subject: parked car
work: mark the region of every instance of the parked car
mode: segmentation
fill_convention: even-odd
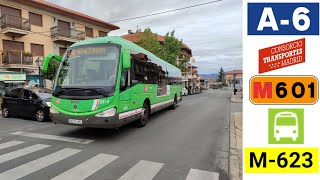
[[[183,96],[187,96],[188,94],[188,90],[185,88],[182,89],[182,94]]]
[[[50,110],[51,94],[47,93],[41,93],[35,92],[29,89],[17,88],[18,89],[13,89],[4,95],[1,105],[2,111],[2,115],[5,119],[11,116],[21,116],[32,117],[41,122],[49,119]]]
[[[213,85],[212,88],[215,89],[219,89],[219,85]]]

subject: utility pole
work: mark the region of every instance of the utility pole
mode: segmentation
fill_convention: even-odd
[[[23,60],[22,62],[23,55],[23,51],[21,49],[20,53],[21,63],[21,73],[23,73]]]
[[[235,83],[236,85],[236,81],[235,77],[236,79],[236,74],[233,74],[233,83],[234,91],[234,95],[236,95],[236,90]]]

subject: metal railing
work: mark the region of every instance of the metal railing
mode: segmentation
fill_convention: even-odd
[[[80,40],[84,40],[85,38],[85,33],[82,31],[81,31],[74,29],[68,29],[64,27],[55,26],[50,29],[51,31],[51,36],[54,37],[58,36],[63,37],[75,39]]]
[[[182,75],[185,76],[191,75],[191,72],[182,72]]]
[[[0,17],[0,25],[1,29],[5,29],[3,28],[10,27],[25,30],[29,31],[31,30],[31,26],[30,21],[31,20],[15,16],[9,15],[10,14],[6,14]]]
[[[29,55],[25,55],[22,51],[5,51],[3,52],[2,53],[2,63],[5,64],[15,64],[32,65],[33,63],[33,57]]]

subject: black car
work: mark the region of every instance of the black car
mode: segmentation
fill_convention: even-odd
[[[11,116],[21,116],[32,117],[36,118],[37,121],[44,121],[49,119],[50,110],[51,94],[47,93],[40,93],[29,90],[30,89],[16,88],[18,89],[13,89],[4,95],[1,106],[2,110],[2,115],[5,119]]]

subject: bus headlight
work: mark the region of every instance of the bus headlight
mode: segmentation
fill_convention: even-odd
[[[50,108],[50,113],[57,114],[59,113],[52,105]]]
[[[96,114],[95,116],[98,117],[111,117],[115,115],[116,113],[116,108],[111,108],[109,109],[104,111]]]

